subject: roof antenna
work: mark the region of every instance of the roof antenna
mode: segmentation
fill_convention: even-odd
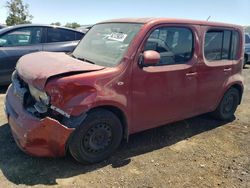
[[[210,16],[206,19],[206,21],[210,21],[208,20],[212,17]]]

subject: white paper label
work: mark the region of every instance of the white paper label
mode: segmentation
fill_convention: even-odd
[[[114,40],[118,41],[123,42],[127,36],[127,34],[121,33],[111,33],[109,37],[107,38],[110,40]]]

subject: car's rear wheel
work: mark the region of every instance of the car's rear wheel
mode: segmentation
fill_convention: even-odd
[[[235,88],[230,88],[224,95],[219,105],[215,111],[214,110],[213,114],[217,119],[224,120],[229,120],[233,117],[238,105],[240,100],[240,96],[239,91]]]
[[[122,132],[123,132],[121,123],[117,116],[110,111],[103,109],[99,109],[93,111],[89,113],[84,121],[74,132],[70,140],[69,145],[69,150],[72,156],[78,161],[82,163],[94,163],[99,162],[105,159],[111,155],[119,145],[121,141],[122,137]]]

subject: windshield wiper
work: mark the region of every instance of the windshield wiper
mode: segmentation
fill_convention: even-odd
[[[95,64],[95,63],[89,60],[82,58],[78,58],[74,56],[74,58],[78,59],[79,60],[93,64]]]
[[[72,52],[71,52],[66,55],[69,55],[71,57],[76,58],[74,59],[79,59],[75,56],[74,56]]]
[[[84,60],[84,61],[92,64],[96,64],[95,63],[89,60],[85,59]]]
[[[73,55],[73,53],[72,53],[68,55],[70,55],[70,56],[78,60],[79,60],[93,64],[95,64],[95,63],[91,61],[84,58],[79,58]]]

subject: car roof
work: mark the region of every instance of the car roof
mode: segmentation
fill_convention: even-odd
[[[22,24],[18,25],[6,27],[0,30],[0,34],[10,31],[14,29],[29,27],[46,27],[55,28],[59,28],[69,30],[80,33],[84,34],[83,32],[75,30],[76,29],[73,29],[65,27],[57,26],[53,25],[39,24]]]
[[[151,18],[124,18],[107,20],[99,23],[138,23],[145,24],[154,22],[157,23],[174,23],[187,24],[202,25],[211,26],[226,27],[230,27],[241,28],[242,26],[234,24],[230,24],[218,22],[205,21],[199,20],[184,19],[174,18],[155,18],[149,17]]]

